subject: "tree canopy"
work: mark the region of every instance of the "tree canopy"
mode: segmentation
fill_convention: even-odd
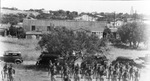
[[[139,45],[139,43],[144,42],[145,42],[146,38],[146,34],[145,33],[146,29],[146,25],[142,22],[130,22],[132,23],[128,23],[124,25],[120,28],[119,27],[118,32],[120,36],[122,42],[125,43],[129,43],[131,47],[137,48]]]
[[[1,22],[5,24],[11,23],[9,24],[14,25],[15,25],[20,22],[23,22],[23,18],[27,17],[26,16],[26,14],[19,13],[17,14],[4,14],[2,17],[2,21]]]
[[[39,46],[43,49],[44,49],[50,53],[56,53],[61,55],[72,54],[74,50],[75,51],[78,51],[83,52],[87,54],[87,53],[94,54],[98,52],[102,52],[101,46],[102,47],[106,46],[105,45],[104,41],[99,39],[97,36],[93,35],[89,35],[84,32],[79,32],[75,31],[77,32],[68,29],[64,27],[56,27],[55,29],[54,27],[54,31],[53,29],[50,34],[46,34],[42,36],[42,38],[39,42]]]
[[[21,27],[17,28],[12,25],[10,26],[8,31],[9,35],[19,38],[25,38],[25,32],[23,28]]]

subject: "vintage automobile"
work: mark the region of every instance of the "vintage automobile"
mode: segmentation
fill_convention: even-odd
[[[141,64],[139,64],[135,62],[133,58],[129,57],[120,56],[115,59],[117,60],[112,61],[112,64],[115,65],[116,63],[120,63],[125,64],[129,63],[129,65],[132,65],[137,67],[140,68],[145,67]]]
[[[93,63],[102,64],[103,65],[108,63],[108,60],[106,56],[104,55],[90,55],[92,56],[88,56],[84,58],[81,64],[81,66],[87,64],[88,65],[92,65]]]
[[[150,54],[146,54],[148,55],[145,55],[145,57],[139,57],[139,59],[144,60],[146,62],[150,62]]]
[[[131,66],[131,64],[135,64],[134,60],[132,59],[133,58],[120,56],[116,58],[117,59],[112,62],[113,65],[119,62],[120,63],[124,64],[129,63]]]
[[[48,66],[51,59],[52,64],[53,63],[57,62],[57,59],[60,57],[56,54],[50,54],[46,52],[42,52],[38,59],[37,60],[36,65],[41,66],[41,65],[44,66]]]
[[[143,61],[143,64],[148,65],[150,65],[150,54],[148,54],[143,57],[136,58],[138,59],[136,60],[140,60]]]
[[[4,55],[3,55],[2,59],[5,63],[6,62],[10,63],[8,62],[13,63],[19,64],[23,62],[22,55],[21,57],[21,52],[15,51],[5,51]]]

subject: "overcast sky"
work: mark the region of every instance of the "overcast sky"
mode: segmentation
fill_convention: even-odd
[[[132,6],[134,7],[132,8],[138,12],[136,13],[141,13],[148,14],[150,11],[150,7],[149,5],[150,1],[139,1],[135,0],[131,1],[112,1],[106,0],[108,1],[91,0],[1,0],[1,3],[2,7],[16,7],[16,8],[25,10],[30,9],[39,9],[43,8],[47,10],[58,10],[60,9],[73,11],[84,12],[114,12],[114,11],[118,13],[118,12],[129,13],[130,13],[131,7]]]

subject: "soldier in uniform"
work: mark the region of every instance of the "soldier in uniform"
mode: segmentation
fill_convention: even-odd
[[[129,70],[129,75],[130,77],[129,76],[130,81],[133,81],[134,77],[134,67],[132,65],[131,68]]]
[[[49,63],[48,72],[48,76],[51,75],[51,72],[53,64],[52,63],[50,59]]]
[[[8,68],[8,75],[9,81],[14,81],[14,77],[15,71],[12,66],[12,64],[10,64]]]
[[[122,81],[129,81],[129,74],[127,70],[124,71],[126,72],[124,72],[122,77]]]
[[[108,80],[110,81],[110,80],[112,77],[114,68],[113,68],[112,64],[110,64],[108,70]]]
[[[112,81],[117,81],[118,77],[117,69],[115,69],[114,68],[113,73]]]
[[[138,68],[137,69],[135,72],[135,81],[139,81],[140,77],[140,72]]]
[[[6,78],[8,69],[8,66],[6,62],[3,68],[3,74],[2,78]]]
[[[124,70],[124,65],[122,63],[119,68],[119,81],[121,81],[123,74],[123,73],[125,69]]]

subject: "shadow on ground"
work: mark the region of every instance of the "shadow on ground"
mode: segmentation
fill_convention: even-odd
[[[29,65],[24,65],[20,64],[20,65],[15,64],[13,65],[15,69],[16,68],[18,69],[22,70],[20,69],[27,70],[40,71],[47,71],[49,69],[47,67],[43,66],[38,66],[33,64]]]
[[[148,49],[137,47],[139,48],[134,48],[126,45],[120,44],[115,44],[111,45],[114,46],[114,47],[123,49],[134,50],[140,51],[142,50],[146,50]]]

